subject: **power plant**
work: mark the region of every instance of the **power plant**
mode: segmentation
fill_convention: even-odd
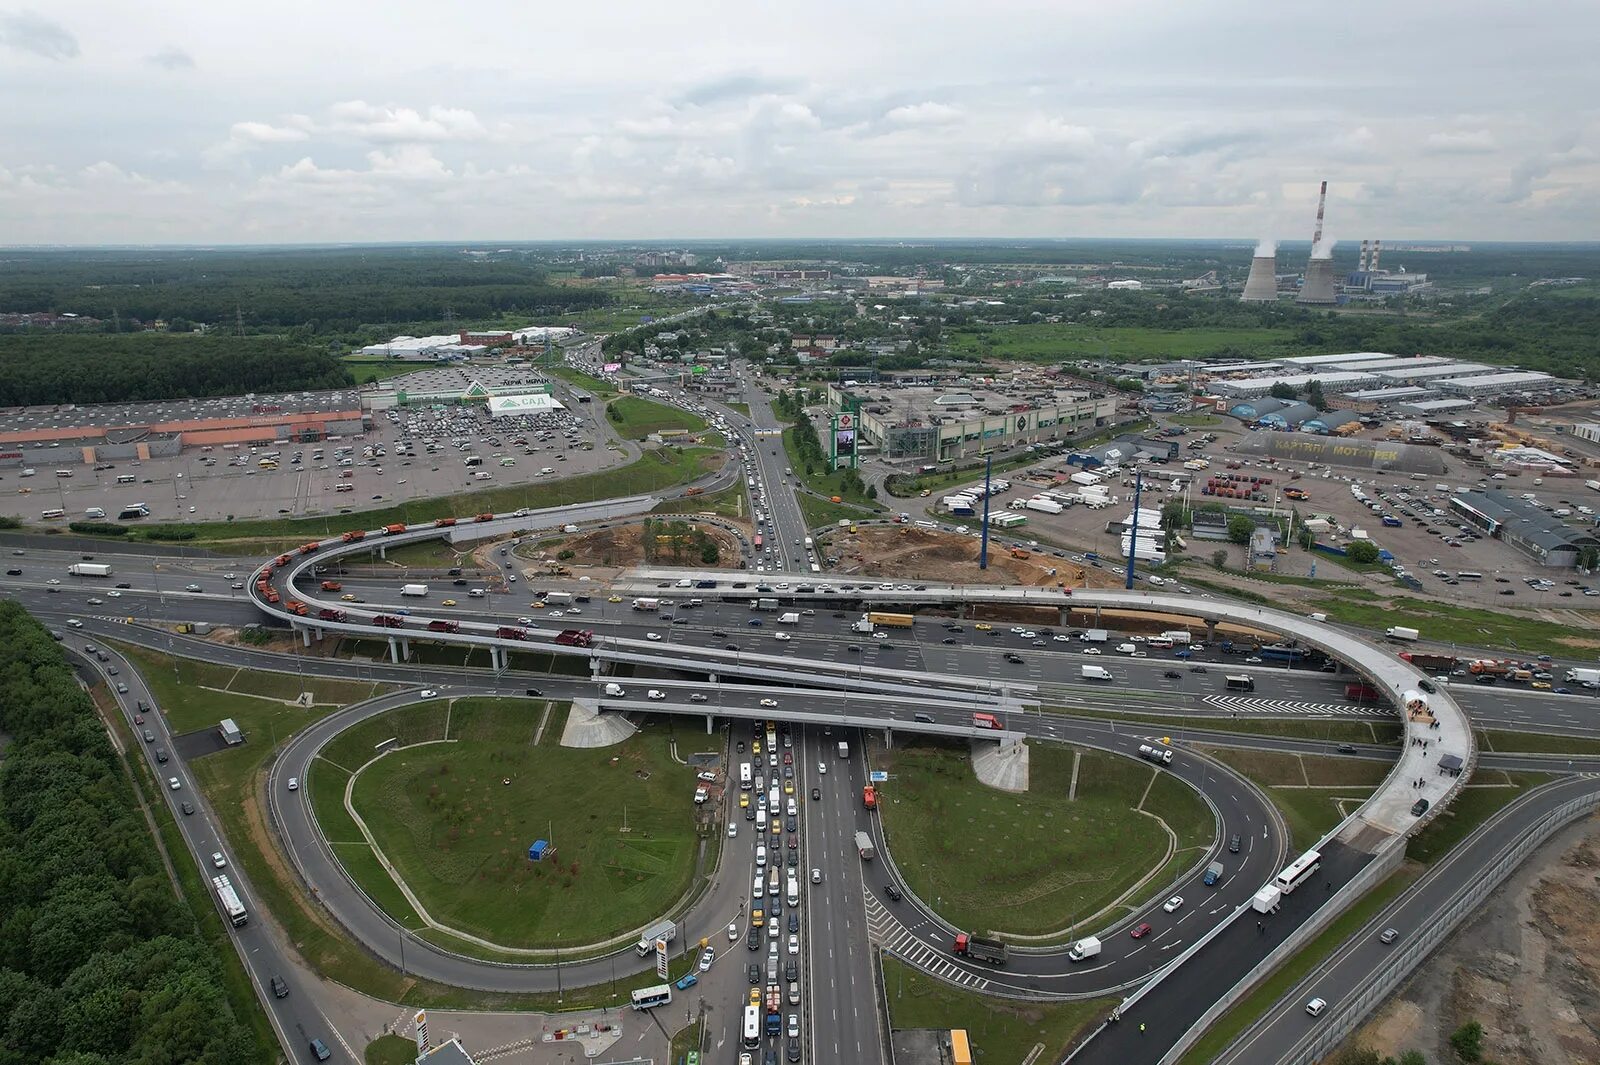
[[[1324,179],[1321,187],[1311,252],[1302,288],[1296,299],[1297,304],[1308,305],[1333,305],[1337,302],[1336,285],[1333,269],[1332,254],[1332,242],[1324,244],[1323,231],[1327,183]]]
[[[1258,245],[1255,251],[1241,300],[1243,302],[1275,302],[1277,297],[1275,241],[1263,239]]]

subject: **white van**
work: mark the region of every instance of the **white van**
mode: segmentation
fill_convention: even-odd
[[[779,808],[780,802],[780,786],[774,781],[770,788],[767,806],[774,811]]]
[[[786,901],[788,906],[792,908],[799,905],[799,894],[798,881],[796,877],[791,876],[787,878],[786,891]]]
[[[756,849],[755,863],[759,867],[765,867],[767,860],[767,850],[765,845],[758,845]]]
[[[97,506],[95,507],[90,507],[85,510],[85,517],[89,519],[105,519],[106,513],[103,508]]]
[[[743,762],[740,767],[740,786],[742,790],[750,790],[752,786],[752,768],[750,762]]]

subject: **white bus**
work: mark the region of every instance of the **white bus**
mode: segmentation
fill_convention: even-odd
[[[631,994],[632,1007],[636,1010],[645,1010],[670,1003],[672,998],[672,990],[669,984],[660,984],[634,990]]]
[[[248,915],[229,879],[226,875],[219,875],[211,878],[219,907],[226,919],[236,928],[247,924]]]
[[[740,788],[747,791],[752,789],[752,768],[750,762],[742,762],[740,768]]]
[[[761,1041],[761,1008],[754,1005],[747,1005],[744,1010],[742,1029],[742,1042],[745,1049],[752,1050],[760,1049]]]
[[[1320,869],[1320,853],[1313,850],[1303,854],[1282,871],[1274,881],[1274,885],[1285,895],[1292,893],[1296,888],[1302,885]]]
[[[43,511],[41,517],[46,520],[55,519],[59,519],[65,517],[65,510],[57,508]]]
[[[1483,578],[1481,572],[1461,571],[1456,574],[1457,580],[1470,581],[1481,581]]]

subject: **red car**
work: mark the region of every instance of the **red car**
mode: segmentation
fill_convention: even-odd
[[[140,725],[144,724],[144,717],[140,714],[136,714],[133,720],[136,725]]]
[[[1133,939],[1141,938],[1152,931],[1152,926],[1146,922],[1138,925],[1132,928],[1130,934]]]
[[[793,764],[793,756],[792,751],[785,750],[783,757],[783,761],[785,765]]]

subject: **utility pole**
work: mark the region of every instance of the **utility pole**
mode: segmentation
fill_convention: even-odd
[[[980,536],[980,570],[986,570],[988,558],[990,502],[991,498],[992,453],[986,457],[985,488],[983,504],[982,525]]]
[[[1125,588],[1130,590],[1134,587],[1138,529],[1139,510],[1142,490],[1142,471],[1136,471],[1135,477],[1134,492],[1130,525],[1127,563],[1125,575]]]

